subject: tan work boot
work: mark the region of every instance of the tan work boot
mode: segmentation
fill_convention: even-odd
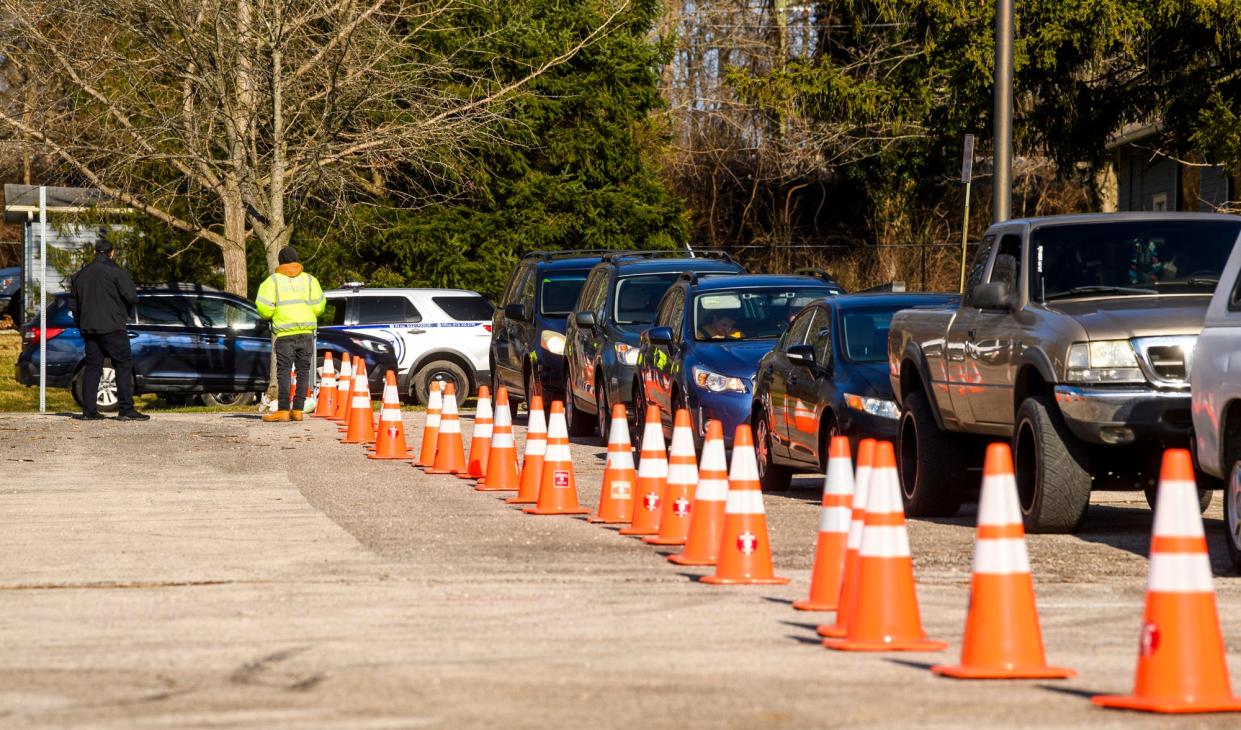
[[[303,420],[303,411],[299,410],[291,410],[289,413],[289,420],[299,422]]]
[[[261,420],[264,422],[287,422],[291,420],[290,411],[284,410],[280,410],[272,413],[263,415]]]

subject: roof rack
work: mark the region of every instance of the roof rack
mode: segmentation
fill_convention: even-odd
[[[861,291],[863,293],[872,293],[889,292],[898,293],[906,291],[906,283],[902,280],[892,280],[894,281],[870,287]]]
[[[522,260],[534,258],[540,259],[544,261],[549,261],[557,259],[580,257],[594,255],[602,255],[614,253],[617,249],[564,249],[566,250],[546,251],[533,251],[522,255]]]
[[[614,251],[604,256],[603,260],[609,262],[615,262],[625,259],[684,258],[711,258],[733,263],[738,263],[729,253],[718,250],[667,249],[660,250],[620,250]]]

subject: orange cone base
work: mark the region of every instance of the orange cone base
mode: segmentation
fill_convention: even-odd
[[[401,455],[379,456],[372,453],[366,455],[368,459],[377,460],[411,461],[417,460],[413,455]]]
[[[742,585],[746,584],[761,585],[782,585],[790,583],[790,579],[782,577],[758,578],[722,578],[712,575],[699,578],[699,582],[716,585]]]
[[[824,648],[843,651],[878,652],[895,651],[930,652],[942,651],[949,645],[945,642],[929,640],[919,640],[896,642],[878,642],[850,640],[846,638],[829,638],[822,641]]]
[[[839,601],[821,602],[817,602],[807,599],[795,601],[792,605],[794,609],[801,611],[837,611]]]
[[[631,527],[620,530],[618,534],[628,536],[637,536],[658,535],[658,528],[648,529],[635,529]]]
[[[687,539],[666,538],[662,538],[658,536],[648,537],[642,539],[644,543],[655,545],[676,546],[681,546],[686,543]]]
[[[1065,668],[1047,666],[1002,668],[998,667],[975,667],[960,665],[937,665],[930,668],[933,673],[942,676],[959,679],[1064,679],[1076,676],[1076,670]]]
[[[596,516],[590,516],[587,521],[593,524],[628,524],[629,520],[623,519],[618,519],[612,520],[606,519]]]
[[[1092,696],[1092,703],[1105,708],[1124,709],[1148,712],[1181,714],[1192,713],[1235,712],[1241,711],[1241,699],[1222,700],[1218,699],[1204,700],[1190,700],[1174,698],[1162,698],[1110,695]]]
[[[717,560],[699,560],[685,557],[682,553],[667,556],[667,560],[675,564],[687,566],[711,566],[716,565]]]
[[[476,491],[485,492],[518,491],[518,486],[506,487],[499,487],[489,486],[483,481],[479,481],[475,486]]]
[[[825,624],[817,627],[816,632],[819,636],[831,638],[842,638],[846,636],[847,632],[847,628],[839,625],[829,625]]]
[[[537,498],[522,498],[518,496],[514,496],[505,500],[506,504],[522,505],[527,504],[537,504]]]
[[[541,509],[537,507],[528,507],[522,510],[527,514],[540,515],[588,515],[590,510],[582,509],[565,510],[545,509]]]
[[[346,444],[370,444],[374,442],[361,438],[350,439],[346,438],[339,443]]]
[[[461,470],[445,469],[440,469],[438,470],[432,467],[424,467],[423,470],[425,474],[437,474],[457,475],[461,473]]]

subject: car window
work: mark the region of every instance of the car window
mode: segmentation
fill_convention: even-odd
[[[574,307],[575,311],[592,312],[597,312],[597,302],[606,286],[607,269],[597,268],[592,270],[580,292],[579,298]]]
[[[653,321],[656,309],[661,299],[668,289],[680,276],[680,272],[632,276],[619,279],[615,288],[614,299],[614,320],[619,324],[646,324]]]
[[[806,343],[814,313],[814,310],[807,310],[797,317],[793,322],[782,339],[782,348],[787,350],[791,346],[804,344]]]
[[[323,314],[319,318],[319,324],[325,326],[343,326],[345,323],[348,299],[343,297],[327,298]]]
[[[537,267],[530,267],[526,272],[522,280],[519,297],[514,303],[528,304],[532,307],[533,306],[535,287],[535,281],[537,277]]]
[[[684,301],[685,295],[683,289],[678,289],[672,293],[669,299],[668,326],[672,329],[673,339],[679,341],[682,337],[682,329],[684,322]]]
[[[971,265],[964,293],[963,304],[967,306],[973,306],[973,291],[975,287],[983,282],[983,278],[990,255],[995,242],[995,237],[994,234],[985,237],[979,246]]]
[[[522,290],[525,280],[529,273],[531,266],[527,264],[519,264],[514,270],[512,276],[501,300],[504,306],[518,301],[518,297]]]
[[[260,319],[256,311],[227,300],[213,297],[205,297],[197,301],[197,309],[200,322],[205,327],[214,329],[245,330],[254,330],[257,326]]]
[[[697,295],[694,302],[694,330],[699,341],[771,339],[779,338],[802,309],[816,299],[824,297],[828,291],[825,285],[809,286],[755,287],[730,290],[717,290]],[[785,341],[791,344],[805,343],[804,333],[798,341]]]
[[[180,297],[172,297],[156,296],[154,297],[140,297],[136,309],[139,324],[184,326],[196,326],[190,305],[186,300]]]
[[[888,335],[891,319],[897,309],[868,308],[845,311],[842,315],[843,352],[846,359],[853,362],[880,362],[886,360]]]
[[[825,364],[829,361],[832,350],[831,343],[832,338],[830,317],[826,307],[815,307],[814,315],[808,335],[808,341],[813,345],[815,358],[815,362],[819,364]]]
[[[493,309],[490,303],[481,296],[473,295],[460,295],[456,296],[433,296],[431,300],[453,319],[457,321],[470,322],[491,320],[493,313]]]
[[[539,310],[543,315],[554,316],[566,316],[572,309],[590,270],[559,270],[557,271],[545,271],[539,284]]]
[[[1021,237],[1014,234],[1007,234],[1001,238],[989,281],[995,283],[1000,282],[1008,284],[1010,292],[1015,294],[1020,280],[1021,262]]]
[[[410,323],[422,322],[421,315],[407,297],[401,296],[365,296],[356,298],[357,310],[357,325],[379,324]]]

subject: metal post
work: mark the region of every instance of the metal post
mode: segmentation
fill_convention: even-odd
[[[40,413],[46,413],[46,364],[47,330],[46,314],[47,300],[47,244],[46,227],[47,223],[46,206],[46,190],[45,186],[40,186],[38,195],[39,205],[40,237],[40,292],[39,315],[40,323],[39,370],[40,374],[39,409]]]
[[[964,217],[961,244],[961,255],[960,278],[959,293],[964,294],[964,290],[966,278],[967,250],[969,226],[971,188],[971,182],[967,180],[965,190]]]
[[[993,222],[1003,222],[1011,217],[1011,195],[1012,123],[1013,93],[1012,82],[1013,58],[1012,46],[1013,40],[1013,0],[997,0],[995,34],[994,118],[993,123],[994,167]]]

